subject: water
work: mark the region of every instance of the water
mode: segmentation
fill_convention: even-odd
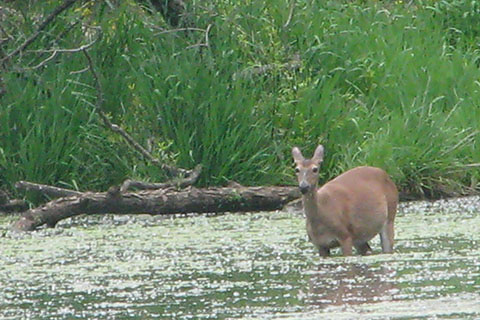
[[[0,319],[142,319],[151,318],[174,319],[216,319],[233,318],[256,319],[384,319],[388,318],[415,319],[480,319],[480,197],[461,199],[431,203],[423,202],[403,204],[397,217],[395,254],[389,255],[380,254],[379,239],[372,242],[375,256],[342,258],[336,250],[333,257],[321,259],[307,240],[302,215],[294,211],[269,213],[233,214],[210,217],[200,216],[175,219],[145,216],[103,216],[81,217],[61,222],[57,228],[16,235],[7,229],[13,218],[0,219],[0,273]]]

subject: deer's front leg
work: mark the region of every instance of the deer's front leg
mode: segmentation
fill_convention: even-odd
[[[341,239],[339,240],[343,255],[346,256],[351,256],[352,254],[352,252],[353,242],[351,237],[347,237],[343,239]]]
[[[330,249],[326,247],[319,247],[318,251],[319,251],[320,256],[324,258],[329,256],[330,254]]]

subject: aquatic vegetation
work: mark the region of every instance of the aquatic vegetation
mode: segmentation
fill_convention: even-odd
[[[304,217],[298,212],[284,212],[176,218],[141,216],[86,216],[60,222],[58,227],[18,235],[7,231],[9,219],[2,218],[0,225],[1,238],[0,273],[0,317],[5,319],[22,318],[111,318],[214,319],[218,318],[313,319],[323,316],[333,319],[349,319],[354,314],[360,319],[443,317],[479,317],[480,259],[478,226],[480,222],[479,197],[431,203],[423,202],[402,204],[397,220],[395,254],[380,254],[380,240],[374,239],[372,245],[375,255],[342,258],[337,251],[330,259],[321,259],[306,238]]]

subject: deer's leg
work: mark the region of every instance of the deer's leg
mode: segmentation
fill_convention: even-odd
[[[352,252],[353,242],[351,237],[347,237],[343,239],[341,239],[339,240],[341,248],[342,248],[342,252],[344,256],[348,256],[352,255]]]
[[[326,247],[319,247],[318,250],[321,257],[328,257],[330,254],[330,248]]]
[[[369,242],[363,242],[365,243],[356,244],[355,247],[359,254],[362,255],[368,255],[372,254],[372,250],[368,243]]]
[[[383,253],[391,253],[393,252],[394,232],[394,222],[392,221],[388,221],[381,230],[380,235],[381,244]]]

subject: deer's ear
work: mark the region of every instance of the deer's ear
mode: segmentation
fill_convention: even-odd
[[[292,155],[295,162],[300,162],[304,160],[304,158],[299,148],[297,147],[293,147],[292,150]]]
[[[318,147],[316,149],[312,158],[312,160],[316,162],[317,163],[321,163],[323,161],[324,155],[324,149],[323,145],[318,145]]]

